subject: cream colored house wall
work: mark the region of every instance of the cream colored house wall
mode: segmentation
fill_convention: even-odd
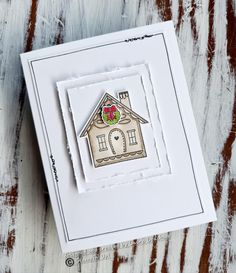
[[[108,126],[104,128],[97,128],[94,124],[91,128],[88,133],[89,140],[93,159],[95,160],[107,157],[111,157],[118,154],[122,154],[136,151],[143,150],[144,146],[142,136],[140,125],[138,120],[134,118],[129,115],[128,115],[126,116],[125,117],[126,121],[129,120],[129,123],[125,124],[118,123],[118,124],[112,126]],[[119,140],[117,141],[112,140],[112,141],[119,146],[114,148],[116,148],[116,154],[113,153],[109,142],[109,134],[111,130],[112,130],[115,129],[122,130],[125,136],[126,149],[124,150],[121,139],[121,135],[117,130],[117,136],[119,136]],[[99,136],[100,135],[104,135],[105,137],[106,144],[107,150],[101,151],[99,151],[99,146],[97,136]],[[134,128],[135,132],[135,133],[137,144],[133,145],[130,145],[129,139],[127,131],[129,130],[133,130]],[[123,116],[124,118],[124,113]]]

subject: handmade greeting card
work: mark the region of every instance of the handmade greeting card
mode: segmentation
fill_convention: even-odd
[[[43,163],[61,246],[63,251],[72,251],[115,243],[157,234],[216,220],[212,198],[185,79],[172,22],[166,22],[105,35],[30,52],[21,55],[22,62],[33,116]]]

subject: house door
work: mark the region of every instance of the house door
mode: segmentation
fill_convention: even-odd
[[[109,142],[109,143],[111,150],[114,155],[119,155],[124,153],[127,151],[126,142],[125,136],[123,131],[121,129],[115,128],[109,132],[108,138]]]

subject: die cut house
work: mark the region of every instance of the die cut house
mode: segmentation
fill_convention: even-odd
[[[141,129],[141,125],[149,122],[132,110],[128,91],[118,93],[119,100],[107,93],[104,94],[97,106],[89,118],[85,126],[80,135],[80,137],[86,137],[89,143],[92,160],[95,168],[98,167],[130,160],[146,157],[146,152]]]

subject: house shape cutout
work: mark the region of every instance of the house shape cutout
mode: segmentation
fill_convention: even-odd
[[[91,157],[95,168],[125,161],[147,157],[144,143],[140,124],[148,123],[149,122],[132,110],[128,91],[123,91],[118,94],[120,101],[109,94],[105,93],[89,118],[80,135],[80,137],[87,137],[88,142],[89,144]],[[102,117],[102,111],[103,107],[109,107],[114,104],[120,114],[120,118],[119,122],[113,125],[109,125],[105,123]]]

